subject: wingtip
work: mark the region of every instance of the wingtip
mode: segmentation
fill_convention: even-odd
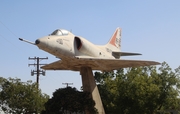
[[[153,64],[156,65],[161,65],[162,63],[154,61],[153,60]]]

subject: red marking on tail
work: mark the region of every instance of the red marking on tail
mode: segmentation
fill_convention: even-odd
[[[115,34],[114,34],[109,43],[115,46],[116,46],[115,42],[116,42],[117,30],[116,30]]]

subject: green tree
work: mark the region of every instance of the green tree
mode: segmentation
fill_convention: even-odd
[[[40,114],[59,114],[74,113],[72,112],[79,113],[84,113],[86,109],[87,110],[88,110],[93,114],[97,113],[95,107],[94,109],[95,103],[90,96],[90,94],[85,92],[80,92],[75,89],[77,88],[66,87],[68,88],[60,88],[56,90],[53,94],[53,97],[46,102],[45,105],[45,110]]]
[[[105,108],[106,113],[114,114],[118,113],[135,114],[143,113],[144,114],[152,114],[159,110],[167,109],[178,108],[178,104],[179,102],[178,98],[178,94],[180,82],[179,78],[180,72],[180,67],[174,70],[173,72],[172,70],[168,65],[168,64],[164,62],[158,70],[155,66],[146,67],[130,68],[117,70],[114,74],[114,72],[107,72],[103,73],[97,72],[95,74],[95,78],[98,84],[103,104]]]
[[[11,78],[7,79],[0,77],[0,108],[6,113],[18,114],[23,113],[23,114],[36,113],[40,113],[44,108],[44,103],[48,100],[49,96],[41,93],[41,90],[37,89],[37,85],[36,83],[32,83],[32,81],[23,82],[22,83],[20,79],[15,79]]]

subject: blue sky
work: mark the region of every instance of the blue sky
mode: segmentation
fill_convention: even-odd
[[[15,77],[19,78],[23,81],[31,80],[36,81],[36,76],[32,77],[30,74],[31,69],[35,67],[28,67],[28,63],[35,63],[27,58],[32,57],[47,57],[50,59],[41,61],[41,63],[50,63],[57,60],[55,57],[39,49],[35,46],[25,43],[19,41],[18,38],[21,37],[34,42],[38,38],[45,36],[49,34],[56,29],[59,28],[70,30],[76,35],[81,36],[96,44],[102,45],[107,43],[107,42],[117,27],[122,28],[122,51],[133,52],[138,52],[143,54],[142,56],[130,57],[126,57],[123,59],[133,59],[152,60],[160,62],[166,61],[173,69],[177,68],[180,64],[180,22],[180,0],[175,0],[171,1],[167,0],[139,0],[129,1],[118,0],[106,1],[102,0],[96,1],[86,1],[80,0],[76,1],[68,0],[49,0],[45,1],[41,0],[37,1],[33,0],[29,1],[19,0],[14,1],[6,0],[0,0],[0,76],[6,78],[11,77]],[[79,89],[82,84],[79,72],[67,71],[47,71],[45,76],[40,76],[40,87],[44,93],[51,95],[57,88],[65,87],[66,86],[61,84],[68,82],[73,83],[73,86]]]

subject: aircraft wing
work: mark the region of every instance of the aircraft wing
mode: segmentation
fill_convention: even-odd
[[[42,68],[46,70],[67,70],[80,71],[81,67],[91,67],[93,71],[94,70],[109,71],[118,69],[122,68],[133,67],[145,66],[156,65],[160,64],[160,63],[153,61],[148,61],[134,60],[130,60],[114,59],[106,59],[90,58],[73,58],[73,59],[66,61],[60,60],[41,67]]]
[[[54,62],[43,66],[40,68],[47,70],[71,70],[69,69],[68,69],[68,65],[66,64],[61,60]]]

